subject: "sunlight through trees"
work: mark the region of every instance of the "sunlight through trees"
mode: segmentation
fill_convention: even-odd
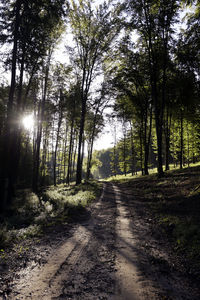
[[[135,174],[140,171],[146,176],[150,169],[156,167],[159,177],[173,165],[182,168],[199,160],[200,143],[199,86],[199,21],[200,5],[194,1],[107,1],[99,3],[95,1],[71,1],[69,4],[66,0],[10,1],[1,0],[0,19],[1,67],[10,75],[7,83],[2,79],[0,89],[0,168],[1,208],[4,209],[11,204],[19,187],[31,187],[37,194],[42,186],[62,183],[69,184],[73,182],[80,184],[83,178],[89,180],[93,176],[98,178],[118,174]],[[112,124],[112,132],[113,146],[104,151],[94,152],[94,144],[107,123]],[[61,62],[55,61],[55,55],[62,36],[66,49]],[[177,31],[182,20],[180,12],[184,10],[185,5],[193,5],[193,10],[185,16],[185,26],[181,31]],[[73,40],[67,38],[67,31]],[[117,120],[116,124],[112,123],[112,119]],[[120,131],[122,136],[117,140]]]

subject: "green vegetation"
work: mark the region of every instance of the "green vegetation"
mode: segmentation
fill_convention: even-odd
[[[136,199],[141,202],[151,215],[157,227],[156,231],[167,235],[173,246],[174,251],[184,256],[191,266],[191,272],[198,272],[195,275],[199,276],[198,271],[200,268],[200,191],[200,179],[199,175],[200,171],[200,167],[198,163],[196,166],[179,170],[168,171],[162,179],[157,178],[156,174],[152,174],[147,176],[139,176],[134,178],[120,177],[116,181],[121,185],[126,187],[134,196],[132,200]]]
[[[5,210],[12,205],[18,189],[31,188],[37,195],[41,187],[64,183],[69,184],[75,181],[79,185],[83,179],[98,178],[130,173],[134,175],[141,171],[143,175],[148,175],[155,166],[160,177],[169,169],[169,164],[182,167],[198,161],[200,149],[199,82],[199,22],[200,6],[198,1],[161,0],[157,1],[106,1],[102,2],[82,0],[73,1],[59,0],[22,1],[18,0],[2,0],[0,7],[0,49],[2,75],[0,79],[0,209]],[[94,143],[106,123],[111,125],[113,148],[94,154]],[[56,52],[61,40],[65,45],[68,52],[57,62]],[[10,81],[3,77],[4,69],[9,75]]]
[[[1,257],[5,256],[4,249],[13,241],[41,235],[45,228],[56,224],[84,218],[87,214],[86,206],[94,200],[99,190],[99,184],[92,182],[82,183],[84,179],[113,177],[107,180],[116,180],[137,192],[137,196],[156,217],[158,225],[169,233],[174,242],[176,251],[183,251],[189,257],[199,257],[199,179],[200,167],[188,168],[199,161],[200,145],[200,61],[199,48],[200,2],[193,0],[105,1],[100,4],[96,1],[79,0],[75,1],[57,0],[1,0],[0,9],[0,49],[2,74],[0,81],[0,232]],[[94,143],[104,126],[105,122],[110,123],[113,139],[113,147],[104,151],[94,152]],[[61,62],[57,61],[55,53],[62,37],[64,41],[67,51]],[[9,75],[10,81],[3,77],[4,70]],[[168,171],[178,167],[181,171]],[[77,186],[67,187],[75,181]]]
[[[29,190],[23,190],[19,191],[14,203],[5,216],[0,229],[0,242],[1,256],[5,255],[3,249],[20,240],[40,236],[46,228],[57,224],[69,222],[73,220],[80,220],[83,218],[87,217],[87,207],[96,197],[100,195],[102,184],[95,181],[90,181],[77,186],[68,187],[64,185],[61,185],[56,187],[50,187],[40,192],[39,196],[38,196]]]

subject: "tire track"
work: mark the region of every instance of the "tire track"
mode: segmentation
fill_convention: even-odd
[[[128,208],[126,199],[119,187],[113,184],[113,190],[114,190],[117,208],[116,231],[116,260],[115,293],[113,300],[135,300],[156,299],[155,294],[150,283],[145,281],[145,277],[143,276],[138,268],[139,261],[138,252],[138,241],[137,236],[135,236],[131,229],[131,225],[130,220],[132,219]]]
[[[70,238],[59,248],[50,256],[47,263],[43,267],[38,266],[35,268],[24,277],[21,277],[20,280],[15,283],[16,287],[13,293],[9,295],[9,299],[40,299],[49,300],[53,296],[57,296],[60,292],[62,288],[62,274],[63,266],[67,264],[72,266],[80,256],[89,241],[91,237],[92,233],[88,232],[83,226],[79,226],[72,237]]]
[[[62,292],[63,286],[63,281],[69,280],[71,272],[74,272],[74,268],[78,260],[82,255],[91,238],[92,238],[94,227],[94,220],[92,219],[85,225],[79,225],[72,237],[67,239],[58,249],[56,249],[48,259],[47,263],[42,266],[36,266],[34,269],[30,270],[29,269],[22,273],[17,276],[19,278],[14,284],[14,288],[12,294],[9,295],[9,299],[21,300],[30,299],[42,299],[47,300],[52,299],[59,296]],[[105,190],[105,186],[104,184],[102,193],[98,203],[96,205],[97,211],[101,210],[101,202],[104,196]],[[24,275],[22,274],[27,273]]]
[[[123,204],[119,188],[115,185],[113,185],[113,189],[115,194],[118,216],[116,222],[116,267],[117,271],[116,274],[116,278],[115,297],[112,299],[119,300],[137,300],[142,299],[140,291],[141,291],[141,287],[139,283],[139,278],[137,270],[136,263],[137,257],[133,250],[135,245],[133,236],[130,230],[129,225],[129,214],[126,208]]]

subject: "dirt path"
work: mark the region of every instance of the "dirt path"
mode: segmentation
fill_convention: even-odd
[[[138,270],[137,266],[138,262],[137,253],[135,250],[137,246],[137,239],[133,234],[131,230],[130,223],[130,219],[131,215],[127,208],[124,204],[123,198],[119,189],[117,186],[113,185],[113,189],[114,189],[118,215],[116,221],[116,269],[115,294],[113,299],[120,300],[124,300],[153,299],[153,294],[151,294],[149,287],[144,289],[141,284],[142,278]]]
[[[46,245],[50,254],[45,258],[46,262],[40,265],[32,266],[30,263],[15,276],[15,280],[12,284],[12,291],[6,299],[44,299],[48,300],[53,299],[66,299],[89,300],[112,299],[116,300],[173,299],[199,299],[199,291],[193,286],[189,280],[184,278],[174,269],[169,267],[170,262],[168,256],[162,248],[162,243],[154,238],[151,233],[150,221],[145,219],[139,212],[137,201],[133,202],[133,195],[129,195],[122,189],[110,183],[106,183],[101,197],[91,208],[91,217],[80,225],[76,225],[72,235],[63,239],[60,245],[50,250],[51,246]],[[160,263],[151,260],[154,255]]]

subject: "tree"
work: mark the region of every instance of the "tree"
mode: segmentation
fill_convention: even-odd
[[[96,138],[97,138],[99,134],[102,130],[104,125],[103,113],[108,104],[109,100],[110,99],[106,99],[106,95],[108,94],[106,85],[104,82],[99,92],[99,96],[95,97],[94,101],[90,105],[92,110],[87,115],[87,121],[89,126],[87,126],[88,138],[87,137],[88,145],[88,155],[87,164],[86,179],[89,180],[91,171],[91,167],[93,152],[93,147],[95,139]]]
[[[75,161],[76,154],[74,152],[74,146],[76,143],[76,132],[78,128],[80,122],[81,104],[81,88],[79,80],[75,83],[75,84],[71,85],[68,93],[67,100],[67,117],[70,127],[69,143],[68,156],[68,167],[66,179],[66,183],[69,184],[71,180],[73,168]],[[75,158],[74,156],[73,154],[75,154]],[[73,162],[74,159],[74,164]]]
[[[93,9],[94,1],[79,1],[77,5],[75,1],[72,1],[72,6],[70,10],[69,16],[72,29],[72,33],[75,41],[77,53],[76,60],[77,65],[81,72],[81,100],[82,104],[79,137],[76,184],[80,184],[82,177],[82,163],[83,143],[85,120],[89,92],[93,81],[98,72],[104,58],[105,54],[119,30],[119,26],[117,26],[116,18],[113,12],[109,8],[109,7],[105,2],[97,7]]]
[[[179,2],[174,0],[166,1],[167,0],[156,1],[143,1],[131,1],[128,5],[128,10],[133,12],[130,24],[131,28],[136,29],[140,36],[142,41],[142,45],[148,54],[148,70],[150,81],[151,91],[151,95],[153,103],[155,119],[157,139],[158,163],[158,175],[163,176],[162,157],[163,122],[164,112],[166,101],[166,87],[167,75],[166,77],[170,59],[170,40],[172,40],[173,26],[176,20]]]
[[[4,137],[2,155],[1,184],[1,199],[4,199],[4,204],[11,202],[14,192],[14,188],[18,175],[18,169],[20,157],[21,139],[21,134],[20,121],[21,113],[24,109],[26,100],[30,87],[34,72],[38,71],[39,59],[43,58],[53,38],[55,38],[55,34],[51,36],[54,29],[61,24],[60,22],[63,12],[63,0],[58,0],[53,3],[49,0],[39,1],[27,1],[17,0],[15,1],[3,1],[4,5],[1,8],[1,28],[4,33],[1,37],[1,42],[6,43],[13,43],[10,62],[11,72],[11,82],[7,107],[7,114],[4,129]],[[29,82],[26,86],[26,92],[23,93],[24,76],[25,72],[30,75]],[[18,82],[16,74],[19,68],[19,79]]]
[[[134,119],[140,120],[140,125],[141,153],[142,157],[144,151],[144,160],[141,159],[142,168],[145,174],[148,175],[148,164],[152,122],[152,101],[150,87],[150,81],[147,68],[148,62],[148,58],[142,47],[138,47],[131,42],[129,36],[125,35],[117,50],[116,57],[116,63],[112,64],[112,67],[109,71],[108,75],[110,79],[110,83],[115,95],[118,112],[121,111],[122,116],[125,109],[126,118],[130,121]]]

